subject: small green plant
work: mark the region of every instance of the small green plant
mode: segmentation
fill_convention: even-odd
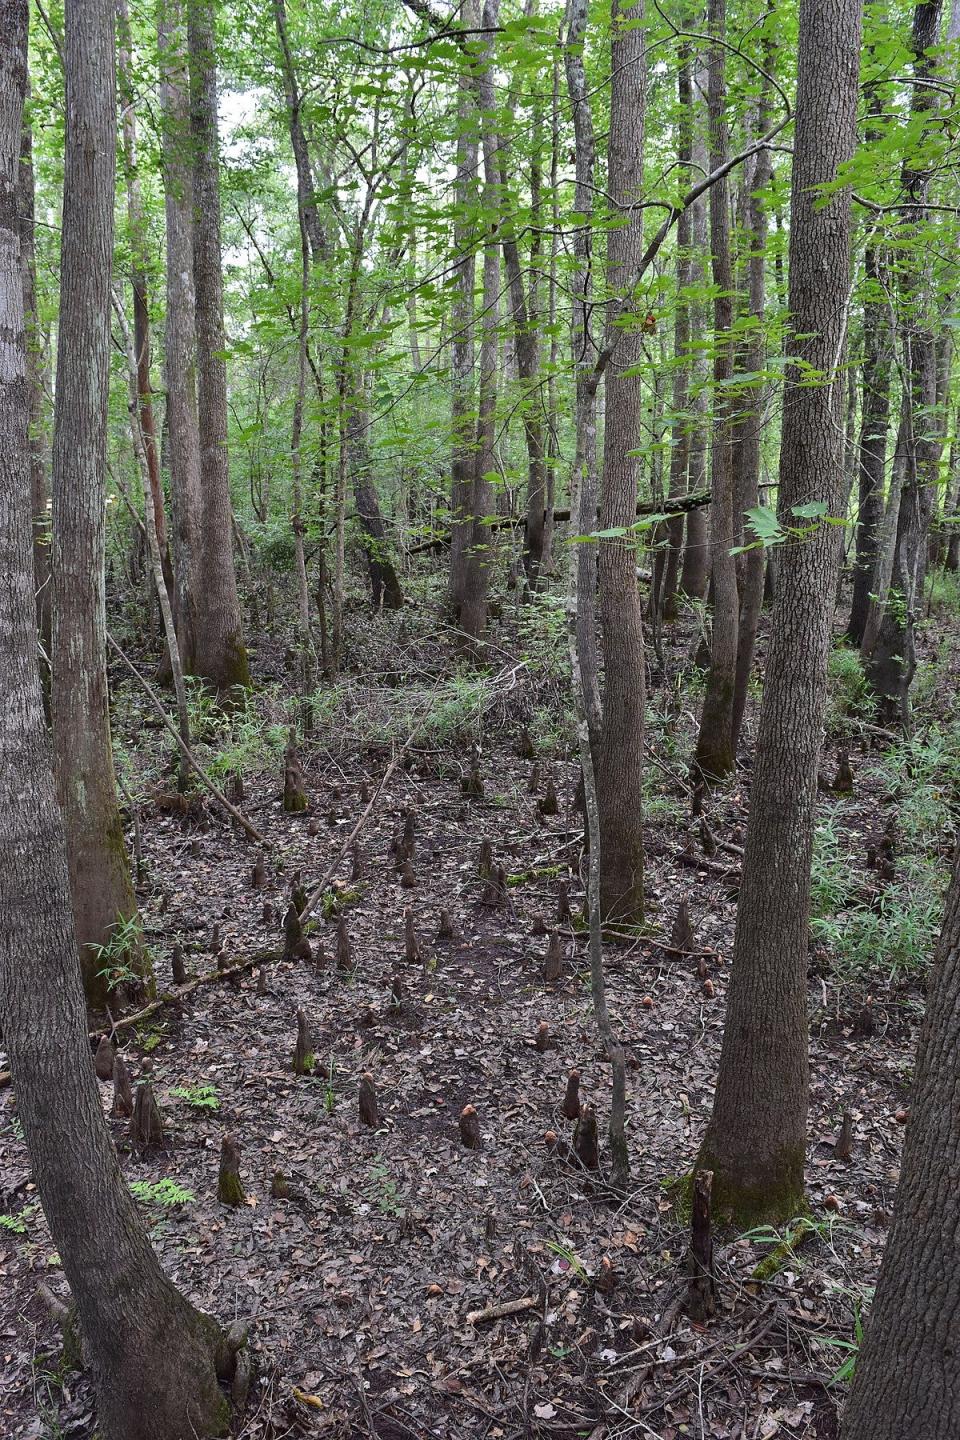
[[[831,653],[828,663],[828,708],[826,723],[828,731],[835,731],[843,727],[843,722],[853,717],[867,717],[873,711],[874,703],[858,651],[840,644]]]
[[[200,1110],[215,1111],[219,1109],[219,1099],[215,1088],[211,1083],[194,1086],[173,1087],[170,1093],[174,1096],[183,1100],[192,1107]]]
[[[141,978],[137,967],[144,950],[143,930],[139,914],[135,914],[128,918],[119,918],[115,923],[105,944],[91,946],[100,962],[97,974],[106,980],[109,989],[113,991],[122,985],[137,982]]]
[[[830,1384],[834,1385],[848,1382],[852,1379],[863,1341],[863,1326],[862,1307],[864,1298],[872,1298],[873,1289],[868,1289],[865,1293],[865,1297],[857,1294],[852,1295],[853,1303],[853,1323],[854,1331],[852,1340],[838,1336],[822,1338],[820,1343],[845,1353],[846,1357],[830,1378]],[[842,1293],[853,1294],[845,1289]]]
[[[751,1280],[758,1283],[766,1282],[788,1265],[800,1265],[798,1250],[814,1236],[827,1237],[832,1233],[834,1221],[819,1221],[808,1215],[800,1215],[791,1220],[782,1230],[770,1225],[759,1226],[744,1233],[740,1238],[758,1246],[771,1246],[770,1251],[751,1273]]]
[[[403,1216],[404,1210],[396,1181],[392,1177],[386,1166],[378,1156],[371,1168],[368,1181],[364,1188],[368,1199],[384,1214],[396,1218]]]
[[[161,1044],[165,1037],[167,1029],[167,1023],[163,1021],[141,1033],[141,1046],[145,1053],[151,1053]]]
[[[587,1280],[587,1273],[585,1267],[573,1249],[560,1243],[545,1240],[544,1243],[547,1249],[554,1253],[563,1266],[570,1269],[581,1279]]]
[[[172,1209],[194,1202],[196,1198],[193,1193],[181,1187],[172,1179],[166,1177],[157,1182],[141,1181],[132,1181],[129,1188],[136,1199],[142,1203],[157,1206],[163,1209]]]
[[[27,1233],[27,1226],[21,1214],[16,1216],[4,1213],[0,1213],[0,1228],[12,1234],[22,1235]]]
[[[334,1111],[336,1102],[333,1086],[334,1068],[334,1055],[331,1053],[328,1067],[324,1098],[324,1104],[326,1112],[331,1115]],[[307,1057],[312,1061],[314,1057]]]

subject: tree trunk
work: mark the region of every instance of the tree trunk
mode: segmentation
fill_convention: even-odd
[[[471,519],[461,610],[461,628],[472,643],[480,641],[486,626],[492,534],[486,522],[493,511],[493,489],[489,477],[496,465],[494,446],[498,380],[498,300],[500,280],[499,253],[500,194],[496,150],[494,75],[494,33],[499,23],[499,0],[485,0],[482,23],[486,36],[476,82],[477,104],[481,126],[484,180],[482,198],[486,232],[483,256],[483,311],[479,365],[479,397],[475,446],[472,458]]]
[[[106,660],[104,567],[106,447],[116,129],[113,0],[69,0],[65,12],[65,57],[67,113],[61,256],[61,287],[53,447],[53,547],[52,709],[57,788],[67,839],[71,895],[86,992],[91,1005],[103,1005],[109,996],[95,946],[107,944],[116,925],[137,914],[118,806],[112,754]]]
[[[741,1223],[789,1218],[802,1206],[808,1083],[807,968],[810,868],[826,674],[840,545],[838,527],[821,524],[805,540],[783,546],[768,656],[725,1027],[714,1107],[696,1168],[713,1170],[717,1210]],[[840,365],[847,319],[851,200],[847,191],[835,192],[826,205],[817,196],[854,152],[856,135],[861,19],[858,5],[826,7],[817,0],[801,0],[789,260],[790,361],[786,371],[779,485],[780,523],[791,524],[794,506],[816,502],[835,515],[843,484],[843,376]],[[800,385],[800,361],[826,377],[819,385]]]
[[[645,665],[642,617],[636,577],[636,545],[631,529],[635,521],[638,487],[637,445],[640,432],[642,387],[639,365],[644,351],[639,319],[620,327],[616,358],[607,368],[603,480],[600,529],[626,528],[626,536],[599,541],[598,563],[604,670],[601,733],[595,764],[597,800],[601,841],[600,910],[603,919],[639,924],[643,917],[643,813]],[[629,221],[610,230],[608,240],[607,284],[612,294],[622,294],[643,253],[640,203],[643,185],[643,138],[646,76],[644,0],[612,0],[611,93],[606,185],[612,202],[629,216]]]
[[[758,377],[766,365],[765,322],[765,282],[768,194],[773,176],[769,150],[760,150],[752,174],[745,174],[747,225],[749,240],[748,278],[749,312],[754,328],[744,350],[745,372]],[[739,612],[735,687],[731,719],[732,745],[736,752],[746,706],[750,675],[763,596],[765,569],[763,548],[753,547],[743,554],[739,588]],[[753,402],[737,418],[734,481],[736,531],[743,530],[745,512],[759,505],[762,426],[765,418],[766,387],[755,380],[748,392]],[[755,115],[755,134],[759,140],[769,126],[769,80],[762,78]],[[766,38],[763,49],[765,74],[773,75],[776,59],[776,46]]]
[[[919,1040],[908,1124],[893,1219],[841,1429],[842,1440],[953,1440],[960,1432],[960,1387],[957,1369],[956,1339],[960,1322],[960,1288],[957,1281],[957,1236],[960,1231],[960,1188],[956,1182],[960,1158],[960,1110],[957,1105],[957,1077],[960,1072],[960,854],[958,850],[934,964],[927,985],[927,1008]]]
[[[354,501],[363,536],[374,606],[396,610],[403,606],[403,591],[392,560],[373,475],[368,441],[369,421],[360,383],[359,392],[349,403],[347,421],[348,464],[354,493]]]
[[[201,551],[201,489],[199,422],[197,395],[197,346],[193,243],[194,187],[190,161],[189,84],[183,0],[165,0],[159,11],[160,97],[162,120],[162,162],[166,226],[165,417],[171,501],[175,581],[175,612],[182,665],[188,674],[196,670],[197,640],[203,604],[203,559]]]
[[[883,488],[889,421],[891,367],[893,355],[888,271],[876,246],[870,245],[865,254],[866,295],[864,301],[863,334],[862,405],[858,471],[858,504],[852,598],[846,637],[856,646],[862,644],[870,606],[870,594],[874,587],[879,532],[883,513]]]
[[[710,660],[694,762],[697,772],[708,782],[722,779],[734,771],[733,710],[737,663],[738,603],[735,560],[731,553],[734,543],[734,510],[729,383],[733,372],[731,328],[733,321],[733,278],[730,249],[729,187],[725,177],[714,184],[710,191],[710,230],[715,292],[714,309],[714,371],[711,497],[711,547],[712,629]],[[711,170],[718,168],[727,158],[725,52],[721,44],[713,44],[709,51],[708,80]],[[726,0],[709,0],[709,27],[711,36],[723,41],[726,28]]]
[[[677,291],[674,326],[674,370],[672,404],[674,418],[670,460],[669,495],[673,499],[686,493],[690,458],[690,417],[687,412],[690,378],[690,305],[684,294],[692,280],[691,254],[692,212],[687,208],[678,220],[676,244]],[[666,552],[657,554],[656,579],[652,604],[663,621],[676,619],[678,582],[684,531],[684,518],[681,513],[666,523]],[[679,47],[678,96],[680,110],[678,124],[678,162],[687,180],[691,174],[693,110],[690,43],[686,41]]]
[[[223,282],[220,233],[219,146],[217,115],[217,73],[214,28],[215,0],[188,0],[188,41],[190,65],[190,113],[193,148],[194,209],[194,280],[196,296],[197,374],[202,488],[203,624],[197,634],[196,671],[221,692],[229,692],[234,685],[248,685],[250,678],[235,571],[227,438],[226,340],[223,315]]]
[[[38,630],[45,654],[50,655],[52,613],[51,601],[49,484],[48,479],[48,439],[44,413],[44,378],[43,339],[36,301],[36,276],[34,231],[35,213],[35,192],[31,125],[25,117],[22,128],[19,173],[18,219],[24,294],[24,310],[27,339],[27,379],[29,406],[29,458],[32,496],[34,575]]]
[[[470,73],[462,73],[458,82],[459,89],[453,241],[453,295],[451,307],[451,429],[452,444],[451,509],[451,537],[449,571],[449,596],[452,613],[459,624],[463,602],[470,529],[472,456],[474,420],[474,298],[476,259],[473,243],[474,221],[472,212],[476,204],[478,143],[474,78]],[[466,26],[476,26],[475,0],[463,0],[460,17]]]
[[[692,359],[694,395],[689,442],[688,493],[701,491],[707,483],[707,390],[706,386],[707,360],[702,348],[697,348]],[[703,511],[694,508],[686,516],[686,539],[681,570],[680,591],[689,598],[702,600],[707,596],[709,564],[708,523]],[[691,206],[691,253],[690,284],[706,284],[705,261],[709,249],[707,203],[706,196],[700,196]],[[691,96],[693,132],[692,161],[693,177],[707,172],[708,156],[698,118],[704,106],[697,96],[702,93],[703,65],[699,63],[693,66],[691,78]],[[704,334],[706,325],[705,307],[698,298],[691,305],[690,329],[694,335]]]
[[[940,457],[936,343],[928,293],[930,289],[928,249],[923,240],[930,171],[916,170],[908,159],[901,174],[901,190],[906,203],[901,217],[899,242],[908,252],[900,288],[903,312],[904,370],[906,397],[906,479],[901,498],[890,590],[875,642],[867,659],[866,674],[877,699],[880,723],[909,725],[909,688],[916,669],[915,624],[922,611],[928,537]],[[935,65],[928,52],[938,44],[942,0],[930,0],[915,7],[911,39],[915,82],[911,100],[911,118],[931,126],[938,102],[938,91],[928,83]]]
[[[76,1304],[97,1391],[99,1432],[108,1440],[168,1440],[175,1435],[224,1433],[228,1408],[218,1388],[215,1367],[220,1331],[182,1298],[161,1270],[121,1171],[105,1124],[90,1052],[73,925],[63,833],[54,798],[35,653],[36,638],[28,467],[28,398],[22,284],[15,204],[22,104],[26,88],[27,0],[3,0],[0,13],[0,326],[5,346],[0,391],[0,661],[8,699],[2,722],[4,763],[0,770],[0,845],[6,861],[0,869],[0,1018],[35,1183]],[[91,114],[78,95],[77,44],[80,34],[100,66],[100,97],[109,102],[112,52],[102,48],[113,12],[69,1],[66,35],[72,140],[76,145],[78,124],[89,142]],[[77,253],[99,273],[107,251]],[[90,155],[113,166],[113,152],[101,143]],[[75,155],[66,173],[75,188]],[[77,197],[68,191],[72,224]]]

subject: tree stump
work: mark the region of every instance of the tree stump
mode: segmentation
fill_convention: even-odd
[[[599,1141],[596,1115],[592,1106],[585,1104],[580,1114],[574,1135],[573,1144],[574,1152],[582,1165],[587,1169],[594,1170],[599,1169]]]
[[[480,878],[485,880],[489,878],[494,868],[494,855],[492,842],[486,838],[481,841],[477,867],[477,873]]]
[[[525,760],[534,760],[536,753],[535,746],[526,726],[522,726],[518,737],[516,750],[519,757]]]
[[[451,943],[456,937],[455,930],[451,919],[449,913],[446,909],[441,909],[440,913],[438,929],[436,939],[437,943]]]
[[[528,794],[533,795],[538,794],[540,785],[540,768],[538,763],[534,763],[531,767],[528,778],[527,789]]]
[[[361,1124],[375,1129],[379,1127],[379,1116],[374,1078],[370,1072],[365,1072],[361,1077],[359,1089],[359,1117]]]
[[[545,919],[542,914],[538,912],[534,915],[530,934],[534,937],[541,937],[548,934],[548,928]]]
[[[262,997],[266,996],[268,992],[267,979],[267,971],[265,966],[259,966],[256,990],[257,996]]]
[[[716,1282],[714,1268],[711,1209],[713,1171],[697,1171],[693,1178],[691,1236],[687,1265],[688,1274],[687,1311],[692,1321],[702,1324],[716,1314]]]
[[[402,1011],[405,995],[405,990],[400,972],[395,969],[392,975],[391,982],[391,1008],[396,1012]]]
[[[412,910],[408,905],[404,911],[405,949],[405,958],[407,962],[412,964],[419,963],[421,957],[419,944],[414,925]]]
[[[554,930],[551,934],[544,963],[544,978],[547,983],[557,982],[561,978],[564,956],[563,945],[558,931]]]
[[[265,901],[262,910],[262,919],[264,924],[269,927],[273,927],[275,920],[274,905],[269,901]]]
[[[538,808],[542,816],[547,817],[558,815],[559,807],[558,798],[554,783],[552,778],[548,778],[543,796],[538,803]]]
[[[503,866],[496,863],[486,881],[481,900],[482,904],[493,907],[500,907],[506,903],[508,896],[507,874]]]
[[[572,925],[572,914],[569,896],[569,882],[565,880],[560,882],[558,891],[557,920],[558,925],[567,926]]]
[[[346,972],[353,970],[352,948],[345,917],[341,916],[338,926],[336,950],[336,963],[339,970]]]
[[[129,1118],[133,1114],[134,1102],[130,1076],[122,1054],[119,1050],[114,1057],[113,1070],[113,1098],[111,1114],[119,1118]]]
[[[534,1047],[539,1053],[543,1053],[550,1047],[550,1032],[548,1023],[545,1021],[541,1021],[538,1026],[534,1042]]]
[[[245,1198],[239,1172],[240,1152],[239,1144],[231,1134],[224,1134],[222,1141],[217,1190],[217,1198],[220,1203],[233,1207],[243,1204]]]
[[[307,798],[304,786],[303,772],[296,745],[295,731],[292,727],[289,732],[288,741],[284,756],[283,810],[288,813],[301,813],[307,809]]]
[[[358,843],[355,841],[351,848],[351,867],[350,880],[353,885],[361,880],[363,872],[362,859],[362,855]]]
[[[699,831],[701,846],[706,857],[711,858],[716,854],[717,846],[715,838],[705,816],[700,816]]]
[[[674,952],[683,954],[692,952],[695,947],[695,936],[689,913],[688,899],[684,898],[680,902],[670,936],[669,949]]]
[[[301,1076],[310,1072],[313,1068],[314,1058],[313,1044],[305,1011],[301,1008],[297,1009],[297,1035],[293,1057],[293,1070],[296,1075]]]
[[[264,853],[263,855],[262,851],[252,868],[251,877],[251,884],[253,889],[262,889],[266,882],[266,866]]]
[[[303,912],[307,905],[308,895],[302,883],[301,872],[297,869],[292,877],[290,890],[291,902],[295,907],[298,915]]]
[[[136,1153],[142,1155],[152,1148],[163,1145],[164,1135],[162,1118],[149,1080],[142,1080],[137,1087],[129,1130],[131,1146]]]
[[[279,1200],[289,1198],[289,1185],[285,1174],[282,1170],[278,1169],[274,1171],[271,1182],[271,1198]]]
[[[173,983],[178,986],[184,985],[187,979],[182,946],[176,942],[171,955],[171,971]]]
[[[849,794],[853,792],[854,784],[854,779],[848,753],[841,750],[838,754],[837,768],[831,788],[835,794]]]
[[[108,1081],[112,1079],[114,1068],[114,1050],[109,1035],[103,1034],[100,1038],[94,1060],[95,1074],[100,1081]]]
[[[853,1124],[850,1112],[845,1111],[842,1117],[841,1128],[834,1147],[834,1155],[837,1160],[850,1161],[852,1157]]]
[[[476,1150],[481,1147],[481,1141],[479,1117],[475,1107],[468,1104],[462,1109],[459,1120],[459,1130],[461,1142],[467,1149]]]
[[[581,1103],[579,1094],[580,1074],[578,1068],[572,1068],[568,1075],[566,1091],[561,1106],[561,1115],[570,1120],[578,1120],[581,1113]]]
[[[400,883],[402,888],[415,888],[417,883],[415,873],[411,861],[408,859],[403,862],[400,874]]]
[[[469,799],[480,800],[484,795],[484,786],[477,760],[473,759],[468,774],[461,779],[461,793]]]

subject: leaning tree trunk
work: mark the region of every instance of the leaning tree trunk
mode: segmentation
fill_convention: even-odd
[[[84,998],[78,969],[63,832],[55,803],[37,667],[28,459],[28,407],[23,303],[15,196],[27,56],[27,0],[3,0],[0,13],[0,329],[5,339],[0,379],[0,661],[7,701],[0,722],[0,851],[0,1016],[34,1181],[75,1299],[86,1353],[92,1366],[98,1401],[98,1432],[108,1440],[168,1440],[174,1436],[223,1434],[229,1411],[217,1384],[216,1359],[222,1341],[217,1324],[195,1311],[166,1278],[151,1248],[104,1122],[88,1041]],[[112,54],[100,48],[113,12],[68,1],[66,37],[73,144],[78,121],[89,125],[89,112],[77,96],[76,48],[80,37],[103,66],[98,75],[103,101],[112,99],[108,79]],[[88,262],[105,259],[102,248],[81,256]],[[101,161],[113,162],[113,148],[99,151]],[[75,156],[67,173],[73,186]]]
[[[175,613],[182,665],[187,674],[196,669],[197,640],[203,611],[203,568],[201,548],[201,510],[200,440],[197,392],[197,350],[193,231],[194,186],[190,156],[189,86],[186,29],[182,0],[164,0],[158,19],[162,129],[162,163],[166,227],[166,319],[165,323],[166,447],[171,501],[175,583]]]
[[[737,657],[738,605],[735,560],[731,553],[734,543],[734,509],[729,384],[733,371],[732,330],[733,314],[733,278],[730,247],[729,188],[725,177],[712,186],[709,198],[714,287],[714,367],[711,519],[712,634],[710,660],[694,762],[697,773],[708,782],[721,780],[734,770],[733,715]],[[710,170],[715,170],[727,160],[725,52],[721,43],[713,43],[709,55]],[[715,41],[724,41],[726,26],[726,0],[709,0],[709,30]]]
[[[103,1005],[109,996],[95,947],[108,943],[115,926],[137,914],[118,805],[112,755],[106,659],[105,589],[104,584],[106,436],[109,375],[116,127],[113,0],[69,0],[65,10],[65,57],[67,112],[61,255],[61,286],[53,446],[53,548],[52,710],[57,789],[66,832],[71,894],[86,991],[90,1004]]]
[[[621,529],[627,533],[599,542],[598,563],[604,671],[601,730],[595,764],[601,850],[600,905],[602,919],[639,923],[643,917],[643,805],[645,686],[644,638],[636,572],[635,524],[638,486],[637,442],[640,431],[642,397],[639,364],[644,353],[638,319],[620,328],[615,358],[607,368],[603,482],[599,529]],[[643,137],[646,71],[645,58],[644,0],[612,0],[611,91],[607,183],[612,204],[630,215],[629,223],[611,229],[608,239],[607,283],[612,293],[621,293],[638,267],[643,251],[640,203],[643,183]]]
[[[214,28],[214,0],[188,0],[188,29],[194,192],[194,278],[196,297],[197,366],[202,487],[201,538],[203,562],[203,624],[197,633],[196,671],[223,693],[235,685],[248,685],[250,680],[233,554],[233,526],[227,442],[226,341],[223,314],[223,282],[220,233],[219,146],[217,119],[217,74]]]
[[[713,1171],[717,1209],[741,1222],[790,1218],[803,1203],[808,1077],[806,1001],[810,871],[817,772],[839,551],[839,527],[821,524],[807,539],[783,547],[762,705],[725,1028],[713,1111],[697,1165]],[[840,190],[824,205],[818,195],[853,153],[856,137],[861,17],[858,5],[824,6],[821,0],[801,0],[790,236],[789,308],[792,324],[784,398],[779,504],[782,523],[791,523],[793,507],[815,503],[834,516],[843,485],[842,376],[840,365],[847,319],[850,224],[850,193]],[[819,385],[797,383],[808,366],[825,377]]]
[[[960,853],[958,849],[934,966],[927,985],[928,1002],[918,1047],[910,1113],[892,1223],[841,1429],[842,1440],[953,1440],[960,1432],[960,1383],[958,1379],[956,1344],[960,1323],[960,1287],[957,1275],[957,1237],[960,1233],[960,1108],[957,1103],[957,1078],[960,1073]]]

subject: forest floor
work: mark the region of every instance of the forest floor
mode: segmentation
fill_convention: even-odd
[[[670,1179],[689,1171],[707,1120],[718,1063],[750,770],[712,800],[708,824],[723,847],[706,860],[684,780],[699,705],[685,663],[694,636],[689,623],[667,646],[673,680],[651,690],[647,927],[604,951],[611,1010],[627,1051],[631,1192],[624,1198],[544,1142],[545,1131],[571,1136],[559,1109],[572,1065],[605,1127],[610,1077],[593,1020],[583,937],[568,930],[563,979],[544,983],[545,939],[531,935],[536,914],[555,924],[561,881],[570,880],[574,914],[582,903],[575,765],[570,760],[562,621],[547,609],[539,635],[507,615],[486,677],[454,676],[453,650],[426,608],[398,617],[353,616],[356,643],[348,676],[318,709],[316,730],[300,746],[310,808],[293,816],[281,809],[285,676],[282,639],[263,639],[255,656],[260,693],[250,713],[221,727],[211,709],[197,708],[205,761],[244,771],[244,810],[271,841],[264,889],[250,884],[257,850],[212,802],[182,818],[155,801],[165,784],[166,742],[135,683],[114,674],[118,756],[139,808],[145,875],[139,899],[161,989],[170,989],[170,950],[179,940],[193,976],[211,970],[214,924],[230,962],[277,950],[293,872],[310,891],[339,851],[392,758],[419,715],[425,723],[376,802],[359,838],[363,876],[354,886],[345,857],[311,937],[326,959],[268,962],[264,995],[253,967],[234,983],[208,983],[117,1036],[135,1079],[148,1063],[167,1129],[165,1148],[133,1157],[123,1121],[109,1121],[166,1270],[194,1302],[223,1320],[248,1319],[257,1369],[238,1437],[444,1437],[834,1437],[862,1305],[874,1283],[894,1197],[922,989],[922,973],[887,973],[881,955],[863,977],[838,976],[822,946],[810,954],[811,1092],[808,1188],[812,1225],[802,1243],[780,1249],[762,1282],[753,1271],[785,1236],[769,1230],[717,1237],[718,1316],[701,1328],[684,1314],[686,1222]],[[93,1435],[92,1393],[85,1376],[63,1372],[56,1329],[39,1287],[66,1288],[33,1188],[11,1090],[0,1102],[0,1434],[18,1438]],[[891,796],[856,755],[853,797],[823,802],[865,895],[874,882],[865,847],[882,834]],[[232,1210],[215,1198],[221,1137],[226,1130],[239,1140],[246,1203]],[[525,723],[538,746],[541,784],[555,780],[560,814],[542,817],[516,742]],[[402,887],[389,848],[407,809],[416,814],[415,888]],[[485,904],[476,862],[485,838],[510,875],[506,905]],[[681,897],[694,918],[697,954],[676,956],[665,947]],[[291,1072],[298,1006],[308,1016],[316,1061],[312,1077]],[[364,1071],[376,1076],[380,1128],[359,1124],[356,1091]],[[472,736],[481,743],[482,800],[460,793]],[[334,961],[338,903],[345,913],[354,957],[350,974]],[[465,1103],[477,1107],[482,1147],[461,1146],[457,1119]],[[405,963],[403,913],[411,905],[424,962]],[[852,1160],[833,1156],[842,1112],[853,1117]],[[470,1312],[523,1300],[516,1314],[476,1322]],[[449,910],[458,938],[435,941],[440,907]],[[406,994],[397,1009],[389,983],[399,964]],[[275,1170],[288,1176],[289,1198],[271,1198]],[[823,777],[831,779],[837,741],[827,739]],[[549,1025],[549,1048],[533,1047],[540,1022]]]

